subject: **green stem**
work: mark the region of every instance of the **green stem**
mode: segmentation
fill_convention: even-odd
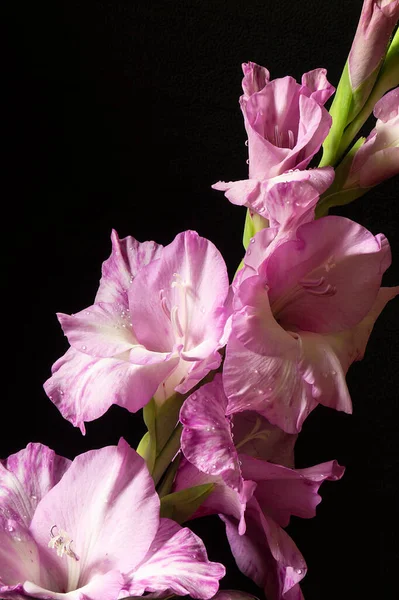
[[[171,435],[164,447],[156,459],[152,475],[156,486],[164,473],[167,469],[180,448],[180,439],[182,428],[181,424],[179,423],[174,430]]]

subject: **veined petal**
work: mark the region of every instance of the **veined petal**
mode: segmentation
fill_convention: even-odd
[[[128,572],[143,560],[156,534],[159,524],[159,499],[155,491],[154,484],[143,459],[122,439],[118,445],[90,451],[76,457],[59,483],[49,491],[39,504],[31,524],[32,535],[41,548],[41,560],[48,565],[56,564],[67,592],[89,584],[95,576],[113,571]],[[53,525],[66,532],[73,540],[73,550],[80,561],[70,559],[69,563],[48,547]]]
[[[161,363],[142,366],[136,366],[125,360],[114,358],[107,358],[97,359],[71,348],[53,365],[51,378],[43,385],[47,394],[60,411],[64,418],[70,421],[75,426],[79,426],[82,432],[85,433],[84,422],[96,419],[105,413],[112,404],[117,404],[126,408],[131,412],[135,412],[144,406],[152,397],[161,383],[175,367],[179,359],[177,358]]]
[[[221,517],[225,523],[227,535],[233,555],[240,570],[262,588],[269,600],[285,600],[290,597],[286,595],[306,575],[306,564],[300,552],[288,534],[282,529],[270,518],[266,518],[263,514],[256,499],[252,497],[247,507],[247,530],[245,535],[239,535],[236,522],[232,519],[227,517]]]
[[[290,517],[294,515],[303,518],[313,518],[316,513],[316,506],[321,502],[321,498],[317,492],[321,484],[326,480],[335,481],[343,476],[345,469],[335,461],[328,462],[306,469],[295,470],[240,454],[243,476],[257,482],[256,497],[264,514],[269,516],[282,527],[289,525]]]
[[[130,349],[137,343],[131,326],[129,310],[118,304],[98,303],[76,314],[70,316],[65,314],[58,313],[57,317],[70,344],[77,350],[95,357],[107,358],[120,354]]]
[[[242,83],[242,87],[244,92],[244,96],[247,98],[253,94],[261,91],[270,80],[270,73],[266,68],[259,65],[253,62],[242,63],[242,68],[244,75]]]
[[[311,93],[310,97],[316,100],[317,104],[323,105],[335,91],[335,87],[331,85],[327,79],[327,70],[323,68],[318,68],[311,71],[304,73],[302,77],[302,85],[307,87]]]
[[[183,425],[183,430],[181,438],[181,448],[186,458],[201,471],[213,475],[221,475],[228,485],[239,492],[242,490],[243,483],[238,462],[238,458],[232,438],[230,418],[225,416],[227,401],[223,388],[221,375],[217,374],[212,382],[203,386],[186,399],[180,412],[180,420]]]
[[[281,357],[270,357],[249,350],[232,334],[227,346],[223,374],[224,389],[229,400],[227,414],[251,410],[258,412],[262,415],[271,423],[292,434],[300,431],[303,422],[311,411],[316,407],[317,401],[313,398],[311,385],[304,381],[299,367],[300,355],[300,346],[298,342],[296,359]]]
[[[163,249],[161,258],[148,265],[139,272],[132,284],[129,294],[133,328],[138,339],[149,350],[164,352],[170,350],[176,339],[182,340],[184,351],[193,350],[205,340],[213,340],[217,350],[219,340],[222,336],[227,315],[224,320],[220,318],[220,310],[224,305],[228,291],[228,278],[225,263],[220,253],[213,244],[193,231],[187,231],[178,235],[172,243]]]
[[[6,460],[0,461],[0,513],[4,518],[8,515],[9,519],[17,518],[28,528],[38,503],[61,478],[72,462],[68,459],[57,455],[48,447],[38,443],[30,443],[26,448],[10,456]]]
[[[357,324],[370,310],[379,289],[383,272],[390,265],[390,251],[388,242],[384,236],[375,236],[363,227],[345,218],[336,216],[330,216],[302,225],[297,231],[297,239],[286,242],[276,247],[267,259],[265,266],[265,275],[271,308],[274,315],[285,328],[296,327],[304,331],[312,331],[322,333],[342,330]]]
[[[219,585],[218,581],[225,575],[225,569],[223,565],[209,561],[202,541],[187,528],[182,528],[176,523],[169,519],[161,519],[159,530],[149,550],[142,563],[129,575],[128,593],[142,595],[146,592],[162,591],[167,590],[179,595],[189,595],[194,598],[208,600],[217,592]]]
[[[152,241],[141,243],[129,236],[120,240],[117,233],[114,229],[111,234],[112,250],[111,256],[102,264],[102,276],[97,294],[95,299],[95,303],[103,302],[120,304],[126,309],[128,306],[127,292],[132,281],[140,269],[151,261],[160,257],[163,247]]]

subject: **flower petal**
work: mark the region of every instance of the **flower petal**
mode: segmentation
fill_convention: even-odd
[[[238,566],[241,571],[263,589],[269,600],[285,600],[290,597],[286,595],[306,574],[306,564],[298,549],[286,532],[282,529],[270,518],[265,518],[257,502],[253,497],[249,503],[247,509],[247,530],[245,535],[239,535],[236,522],[232,519],[227,517],[221,517],[226,526],[226,531],[230,546]]]
[[[159,530],[144,560],[131,575],[128,589],[130,593],[142,595],[146,592],[161,591],[169,591],[179,595],[190,594],[191,597],[205,600],[209,599],[217,592],[219,585],[218,581],[225,575],[225,569],[223,565],[209,561],[203,542],[187,528],[182,528],[176,523],[168,519],[161,519]]]
[[[335,91],[335,87],[331,85],[327,79],[327,70],[323,68],[318,68],[303,74],[302,79],[302,85],[307,87],[311,93],[311,98],[315,99],[318,104],[323,105]]]
[[[390,265],[390,252],[389,245],[385,237],[380,235],[376,237],[363,227],[345,218],[336,216],[328,216],[311,223],[304,224],[297,230],[297,240],[288,241],[276,247],[267,259],[265,266],[265,276],[269,291],[270,306],[275,317],[286,328],[296,327],[305,331],[312,331],[322,333],[342,330],[353,326],[361,320],[370,309],[379,289],[383,272]]]
[[[141,366],[134,365],[125,360],[114,358],[95,358],[71,348],[52,366],[52,376],[45,383],[44,388],[48,396],[60,411],[64,418],[70,421],[74,426],[78,426],[84,435],[85,429],[84,422],[95,420],[104,414],[112,404],[117,404],[126,408],[131,412],[135,412],[144,406],[152,397],[160,384],[175,367],[178,362],[178,358],[165,362]]]
[[[83,586],[75,590],[65,593],[54,592],[39,586],[29,581],[24,584],[23,589],[31,597],[46,600],[97,600],[101,597],[101,600],[115,600],[117,597],[124,583],[124,578],[119,571],[114,570],[102,575],[94,575],[90,582]]]
[[[294,464],[294,446],[297,438],[297,434],[288,434],[278,427],[271,424],[268,420],[258,413],[254,411],[245,411],[232,415],[232,428],[234,424],[234,437],[236,448],[239,449],[240,453],[249,456],[293,468]]]
[[[220,253],[213,244],[193,231],[187,231],[178,235],[173,242],[163,250],[161,258],[148,265],[139,272],[132,284],[129,294],[133,328],[138,339],[147,349],[162,352],[170,350],[173,346],[176,338],[182,338],[185,351],[193,350],[205,340],[213,340],[215,350],[220,347],[219,341],[222,336],[227,315],[220,315],[228,294],[228,278],[225,263]]]
[[[227,405],[227,400],[223,389],[221,375],[217,374],[212,382],[203,386],[186,399],[180,412],[180,420],[183,425],[181,440],[181,447],[186,458],[202,472],[214,475],[221,475],[228,485],[240,492],[242,488],[243,483],[231,432],[230,418],[226,418],[225,413]]]
[[[76,314],[70,316],[62,313],[56,315],[69,342],[75,349],[92,356],[107,358],[120,354],[130,349],[137,343],[130,322],[129,310],[118,304],[98,303]]]
[[[29,443],[26,448],[10,456],[6,460],[0,461],[0,513],[4,516],[8,514],[10,518],[18,518],[28,529],[38,503],[61,478],[72,462],[68,459],[57,455],[53,450],[39,443]]]
[[[41,548],[43,564],[55,565],[62,574],[62,580],[66,590],[89,584],[95,575],[104,575],[111,571],[128,572],[141,562],[155,537],[159,524],[159,499],[155,491],[154,484],[143,459],[122,439],[117,447],[113,446],[87,452],[76,457],[62,479],[39,503],[31,524],[32,535]],[[67,561],[47,547],[53,525],[66,532],[73,540],[73,549],[80,560],[73,563],[74,569],[68,567]]]
[[[97,294],[95,299],[95,303],[103,302],[120,304],[126,309],[128,305],[127,291],[133,279],[141,268],[150,262],[160,257],[163,247],[152,241],[141,243],[129,236],[120,240],[117,233],[114,229],[111,234],[112,250],[111,256],[102,264],[102,276]]]
[[[240,454],[244,479],[250,479],[257,483],[256,497],[264,514],[269,516],[282,527],[287,527],[292,515],[303,518],[313,518],[316,513],[316,506],[321,502],[321,498],[317,493],[320,486],[325,480],[335,481],[343,476],[345,469],[335,461],[327,462],[310,468],[294,470],[275,464],[270,463]]]

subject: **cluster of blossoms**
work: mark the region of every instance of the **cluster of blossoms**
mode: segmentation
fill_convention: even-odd
[[[397,35],[386,50],[399,13],[399,1],[365,1],[358,31],[330,113],[323,106],[334,92],[323,68],[309,71],[298,84],[292,77],[271,80],[268,70],[253,63],[244,64],[243,92],[240,102],[248,137],[249,169],[248,180],[214,184],[232,203],[248,207],[244,237],[245,255],[231,285],[223,258],[213,243],[190,230],[180,234],[166,247],[112,234],[112,254],[103,264],[101,281],[93,305],[74,315],[57,315],[71,348],[54,365],[44,390],[65,418],[85,432],[85,423],[98,418],[114,403],[134,413],[142,409],[148,431],[135,451],[122,438],[118,445],[90,451],[71,461],[36,443],[0,462],[0,598],[14,599],[116,600],[136,597],[163,598],[188,595],[197,599],[250,600],[248,594],[217,590],[226,570],[222,564],[209,561],[203,542],[183,523],[204,515],[219,514],[238,567],[262,589],[269,600],[301,600],[300,582],[308,570],[304,558],[285,530],[292,516],[312,518],[321,499],[317,491],[324,480],[339,480],[345,470],[335,460],[303,469],[294,469],[294,446],[305,419],[319,404],[350,414],[352,405],[345,378],[351,363],[362,358],[374,323],[387,302],[399,293],[399,288],[381,288],[382,276],[392,261],[388,241],[346,218],[326,215],[331,205],[349,202],[399,170],[399,88],[393,86],[389,59],[398,46]],[[377,124],[367,139],[360,139],[340,162],[343,140],[354,136],[373,108]],[[320,167],[307,168],[323,144],[325,152]]]

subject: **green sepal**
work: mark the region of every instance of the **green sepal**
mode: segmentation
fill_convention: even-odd
[[[196,511],[211,493],[214,487],[213,483],[199,485],[164,496],[161,500],[160,517],[169,518],[181,524],[188,520]]]
[[[156,456],[159,456],[172,433],[179,419],[179,413],[185,397],[182,395],[177,393],[168,398],[161,406],[156,407],[155,420],[156,452]]]
[[[252,218],[251,217],[249,209],[247,209],[243,235],[243,244],[245,251],[248,247],[251,239],[255,234],[256,233],[254,223]]]
[[[153,471],[157,454],[156,435],[155,429],[156,413],[156,405],[153,398],[143,407],[143,418],[148,431],[143,437],[138,446],[136,451],[146,461],[149,472],[152,473]]]

